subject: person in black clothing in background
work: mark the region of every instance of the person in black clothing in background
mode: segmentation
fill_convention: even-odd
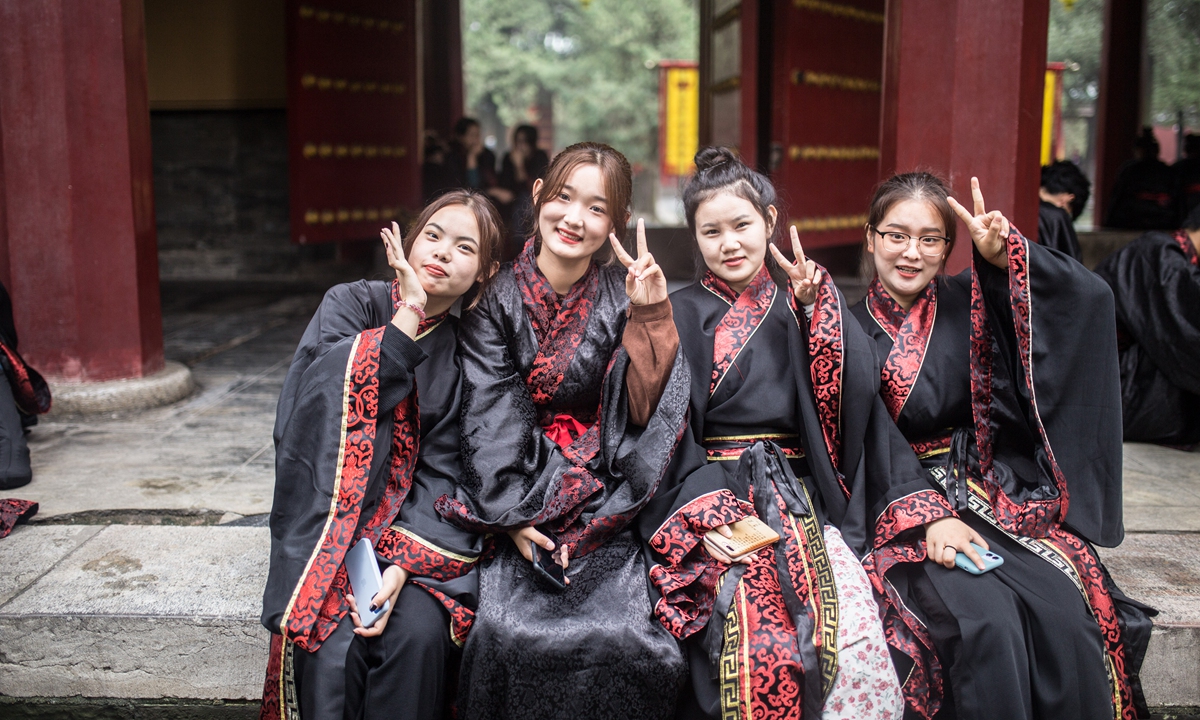
[[[1176,180],[1171,168],[1158,159],[1159,145],[1150,127],[1145,127],[1135,143],[1134,159],[1125,165],[1117,176],[1104,226],[1114,228],[1170,230],[1175,227],[1178,221],[1174,195]]]
[[[447,177],[455,188],[473,189],[490,194],[498,185],[495,169],[496,161],[494,153],[484,146],[480,124],[475,118],[463,117],[456,122],[453,129],[454,135],[446,161]]]
[[[1176,190],[1179,202],[1181,218],[1186,218],[1191,211],[1200,205],[1200,135],[1189,134],[1184,137],[1184,158],[1176,162],[1172,167],[1176,177]]]
[[[535,181],[542,178],[550,161],[547,153],[538,146],[538,129],[531,125],[521,125],[514,130],[512,148],[503,158],[498,180],[500,188],[507,192],[507,200],[493,192],[493,198],[501,201],[500,211],[511,228],[504,259],[509,261],[519,253],[525,240],[523,233],[531,225],[532,187]]]
[[[1073,222],[1082,214],[1090,195],[1090,182],[1073,162],[1061,160],[1042,167],[1039,197],[1038,244],[1066,253],[1078,261],[1082,258]]]
[[[1124,440],[1186,445],[1200,442],[1200,251],[1200,205],[1196,206],[1176,233],[1153,231],[1144,234],[1097,266],[1096,273],[1109,284],[1115,297],[1124,433]]]
[[[18,340],[13,316],[11,299],[5,287],[0,283],[0,363],[6,382],[0,382],[0,490],[14,489],[28,484],[32,478],[29,448],[26,441],[26,429],[37,423],[37,415],[49,411],[51,401],[48,386],[40,374],[26,363],[17,352]]]

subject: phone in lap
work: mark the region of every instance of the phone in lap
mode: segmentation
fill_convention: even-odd
[[[531,541],[532,563],[535,570],[550,586],[557,590],[561,591],[566,589],[564,568],[555,561],[554,552],[545,549]],[[557,540],[551,537],[557,551],[559,546]]]
[[[374,597],[382,587],[382,576],[372,544],[369,539],[363,538],[346,554],[344,562],[356,602],[358,614],[363,627],[369,628],[386,612],[390,603],[386,601],[374,611],[370,611],[370,605]]]
[[[982,570],[963,552],[957,552],[955,559],[956,566],[963,570],[975,575],[980,575],[990,571],[1003,564],[1004,560],[1001,556],[989,550],[984,549],[978,545],[972,542],[971,544],[985,564]]]
[[[765,523],[755,516],[749,516],[728,525],[733,536],[727,538],[714,529],[706,533],[703,540],[707,547],[715,550],[736,562],[764,547],[771,545],[779,540],[780,536]]]

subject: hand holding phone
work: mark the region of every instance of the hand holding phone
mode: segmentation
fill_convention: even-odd
[[[558,546],[555,542],[556,551],[551,551],[531,542],[532,562],[535,572],[553,588],[559,591],[566,590],[567,581],[565,575],[565,570],[556,560],[555,556]]]
[[[1004,560],[1003,557],[972,542],[971,545],[978,554],[984,563],[984,568],[980,569],[966,554],[960,551],[955,555],[955,565],[959,568],[975,575],[980,575],[990,571],[1003,564]]]
[[[760,549],[778,541],[780,536],[758,517],[750,516],[729,525],[731,536],[727,537],[715,530],[708,531],[703,538],[706,546],[719,560],[722,555],[736,563]]]
[[[362,599],[357,610],[363,628],[370,628],[388,609],[389,603],[385,602],[382,607],[371,610],[370,604],[375,595],[379,592],[383,584],[382,575],[370,540],[364,537],[346,554],[344,562],[350,580],[352,592],[356,599]]]

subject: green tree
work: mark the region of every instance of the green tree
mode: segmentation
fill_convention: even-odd
[[[1152,87],[1149,110],[1154,121],[1161,124],[1174,124],[1179,110],[1185,111],[1185,123],[1193,128],[1200,127],[1200,0],[1150,0],[1147,9],[1147,44],[1151,59]]]
[[[695,60],[698,53],[698,0],[545,0],[463,0],[464,69],[468,107],[474,111],[493,103],[502,122],[510,126],[528,121],[528,109],[547,92],[553,99],[557,146],[561,147],[580,140],[596,140],[616,146],[634,163],[654,164],[657,156],[658,105],[658,75],[654,64],[665,59]]]

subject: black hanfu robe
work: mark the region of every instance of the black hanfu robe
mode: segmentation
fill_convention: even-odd
[[[397,282],[362,281],[330,289],[300,342],[280,396],[275,429],[276,487],[270,522],[272,539],[270,568],[264,595],[262,623],[274,633],[262,708],[262,718],[341,718],[345,704],[366,703],[371,714],[384,712],[389,698],[408,712],[401,717],[440,717],[443,710],[444,662],[469,630],[478,589],[476,564],[482,544],[478,535],[444,522],[433,507],[436,499],[453,491],[460,473],[458,413],[461,401],[461,380],[456,358],[456,318],[445,313],[421,322],[415,341],[389,323],[400,303]],[[382,564],[400,564],[410,575],[381,638],[355,637],[346,596],[351,591],[342,559],[361,538],[370,538]],[[370,645],[384,642],[412,656],[388,663]],[[348,650],[354,660],[352,672],[346,672]]]
[[[914,558],[893,558],[883,570],[928,627],[942,657],[959,716],[975,718],[1134,718],[1141,699],[1136,675],[1149,637],[1151,610],[1126,599],[1111,580],[1091,545],[1115,546],[1122,540],[1120,402],[1111,292],[1093,274],[1068,257],[1029,242],[1014,230],[1007,240],[1009,271],[997,269],[975,253],[973,268],[955,277],[937,276],[906,312],[875,282],[853,312],[874,340],[882,366],[881,394],[893,418],[963,521],[980,533],[1005,563],[980,577]]]
[[[37,424],[37,415],[50,411],[51,397],[48,385],[41,375],[18,354],[18,339],[13,318],[11,300],[4,285],[0,283],[0,366],[4,376],[0,384],[0,490],[14,489],[28,484],[32,478],[30,453],[25,436],[25,428]],[[27,519],[37,512],[37,503],[9,498],[0,502],[0,538],[7,536],[17,521]]]
[[[1078,239],[1070,213],[1065,210],[1045,201],[1040,201],[1038,219],[1038,244],[1061,252],[1071,257],[1080,262],[1082,257]]]
[[[934,519],[952,515],[948,505],[931,486],[881,404],[874,351],[830,279],[821,285],[811,319],[797,309],[789,288],[775,284],[765,266],[740,295],[714,275],[671,295],[676,322],[692,377],[690,422],[670,472],[685,479],[655,501],[642,518],[658,561],[651,578],[661,595],[654,614],[688,647],[694,696],[688,716],[749,718],[894,717],[907,701],[912,710],[927,715],[937,711],[939,673],[930,640],[912,632],[920,626],[898,606],[886,606],[886,589],[865,574],[857,559],[875,544],[888,545]],[[752,565],[724,566],[703,549],[704,532],[753,514],[779,532],[782,541],[759,552]],[[890,535],[872,535],[875,518],[889,518],[880,524]],[[882,614],[872,596],[872,584],[885,602]],[[888,655],[893,646],[902,684]]]
[[[474,311],[464,320],[460,348],[464,380],[462,428],[464,474],[457,497],[438,503],[444,514],[467,529],[495,533],[491,550],[481,565],[480,605],[463,653],[457,706],[461,718],[569,718],[573,719],[670,718],[687,668],[677,642],[653,619],[644,551],[628,524],[656,493],[684,424],[688,394],[686,363],[675,359],[657,406],[643,428],[629,422],[626,376],[631,361],[621,342],[628,318],[624,267],[592,265],[566,296],[559,297],[538,269],[532,239],[514,262],[503,265]],[[545,586],[505,533],[526,526],[536,526],[570,549],[567,589],[559,592]]]
[[[1200,259],[1186,231],[1172,233],[1148,232],[1104,261],[1095,271],[1110,285],[1116,300],[1117,333],[1120,361],[1124,438],[1128,440],[1184,445],[1200,442]]]

